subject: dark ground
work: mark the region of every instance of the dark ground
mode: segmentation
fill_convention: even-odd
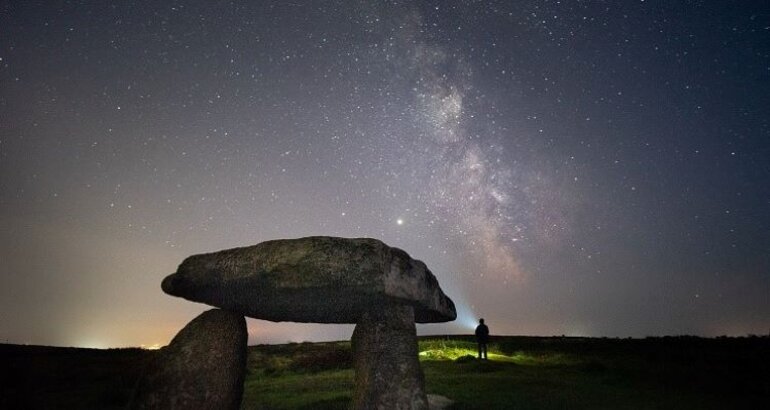
[[[492,338],[489,362],[480,362],[467,356],[474,347],[471,338],[461,336],[439,337],[421,337],[420,348],[428,393],[444,395],[456,401],[454,408],[607,409],[697,409],[753,409],[770,407],[770,337],[720,338],[671,337],[638,339],[507,337]],[[114,349],[104,350],[13,345],[0,345],[0,408],[110,409],[123,408],[130,398],[133,387],[147,364],[158,352],[138,349]],[[349,403],[352,384],[352,357],[349,342],[250,346],[243,408],[345,408]]]

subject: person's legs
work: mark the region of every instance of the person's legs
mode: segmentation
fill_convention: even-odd
[[[486,360],[487,360],[487,344],[485,343],[481,346],[483,346],[483,359]]]
[[[478,358],[481,359],[482,359],[482,351],[484,344],[482,343],[478,343]]]

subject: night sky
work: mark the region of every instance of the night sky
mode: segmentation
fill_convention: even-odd
[[[418,333],[470,333],[477,318],[484,317],[494,334],[617,336],[767,334],[770,328],[770,11],[767,1],[642,1],[297,2],[146,1],[50,2],[13,1],[0,3],[0,342],[100,347],[164,344],[206,306],[163,294],[159,284],[186,256],[274,239],[318,235],[378,238],[426,262],[460,310],[456,323],[418,326]],[[346,339],[352,326],[280,323],[249,320],[250,343]]]

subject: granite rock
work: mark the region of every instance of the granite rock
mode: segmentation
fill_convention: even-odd
[[[265,320],[324,323],[356,323],[369,306],[398,304],[412,306],[418,323],[446,322],[456,319],[455,305],[442,291],[435,277],[422,261],[413,259],[403,250],[390,247],[378,240],[366,238],[307,237],[303,238],[267,241],[256,245],[191,256],[183,261],[176,272],[163,280],[162,289],[168,294],[238,312],[246,316]]]
[[[216,309],[212,309],[201,314],[185,326],[173,339],[169,345],[160,350],[158,358],[147,369],[145,375],[138,383],[130,408],[135,409],[239,409],[242,397],[247,353],[247,331],[244,317],[237,313]]]

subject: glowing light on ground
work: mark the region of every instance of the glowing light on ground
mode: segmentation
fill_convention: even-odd
[[[471,341],[445,340],[426,340],[420,342],[419,359],[423,361],[444,361],[469,360],[478,358],[477,344]],[[561,353],[552,353],[517,351],[510,354],[506,354],[500,350],[500,346],[492,342],[488,347],[488,361],[514,363],[519,365],[532,366],[573,365],[581,363],[579,358]]]

